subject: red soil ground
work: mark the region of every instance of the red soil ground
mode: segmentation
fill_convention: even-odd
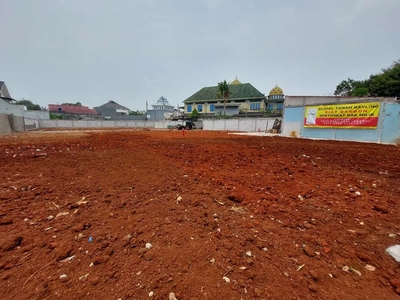
[[[179,300],[190,299],[399,299],[400,267],[385,251],[388,246],[400,243],[400,148],[395,146],[345,142],[317,141],[276,137],[255,137],[232,135],[222,132],[191,131],[182,136],[180,131],[136,131],[53,132],[37,132],[0,137],[0,299],[151,299],[167,299],[172,291]],[[376,267],[375,271],[366,270],[365,265]]]

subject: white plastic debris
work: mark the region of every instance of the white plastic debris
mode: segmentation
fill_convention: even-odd
[[[68,280],[68,276],[65,274],[63,274],[59,277],[62,282],[66,282]]]
[[[230,279],[228,277],[224,276],[223,279],[225,281],[228,283],[230,283]]]
[[[89,201],[85,201],[86,198],[85,197],[81,197],[83,198],[75,203],[77,203],[77,205],[81,206],[79,205],[85,204]]]
[[[84,275],[79,277],[79,280],[81,280],[88,277],[89,275],[89,273],[88,273]]]
[[[60,261],[61,262],[67,262],[72,260],[75,256],[75,255],[68,257]]]
[[[251,251],[247,251],[246,254],[247,256],[251,257],[252,255]]]
[[[365,264],[365,268],[370,271],[371,271],[371,272],[376,270],[376,267],[375,267],[371,265],[367,264],[366,266]]]
[[[178,300],[175,295],[175,293],[171,292],[169,295],[169,300]]]
[[[395,246],[388,247],[386,250],[387,253],[391,256],[398,262],[400,262],[400,245],[393,245]]]
[[[359,276],[363,275],[362,274],[361,272],[351,267],[350,270],[351,271]]]
[[[146,243],[145,248],[150,249],[152,248],[152,244],[150,243]]]
[[[69,215],[69,212],[61,212],[57,214],[56,217],[57,218],[63,216]]]

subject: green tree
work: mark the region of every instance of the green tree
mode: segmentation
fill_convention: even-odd
[[[66,118],[62,115],[58,115],[50,114],[50,119],[55,120],[62,120]]]
[[[196,108],[194,109],[193,110],[190,115],[189,118],[193,120],[197,120],[199,116],[199,113]]]
[[[352,84],[353,80],[349,78],[346,80],[344,80],[339,83],[339,85],[337,85],[334,95],[339,96],[349,96],[352,92],[352,88],[353,90]]]
[[[367,87],[358,87],[356,88],[355,88],[351,95],[353,96],[360,97],[368,96],[369,95],[369,91]]]
[[[42,107],[41,109],[40,105],[32,103],[32,101],[28,100],[22,98],[21,100],[15,102],[17,103],[14,104],[18,105],[22,105],[26,106],[28,110],[42,110]]]
[[[62,105],[79,106],[82,106],[81,102],[71,103],[65,102],[67,103],[62,103]]]
[[[358,81],[348,78],[347,80],[343,80],[336,88],[334,94],[340,96],[363,96],[386,97],[400,97],[400,59],[392,64],[389,68],[382,69],[381,73],[376,74],[372,74],[369,79]]]
[[[230,88],[229,83],[225,80],[223,81],[218,83],[217,90],[217,98],[219,99],[223,99],[224,101],[224,116],[226,116],[226,102],[230,95]]]
[[[350,78],[346,79],[348,80],[343,80],[336,88],[334,95],[339,96],[366,96],[369,94],[368,87],[368,81],[357,81]]]
[[[388,68],[384,69],[383,68],[381,74],[371,75],[369,80],[370,88],[370,93],[372,96],[395,97],[400,97],[400,60],[396,61]]]

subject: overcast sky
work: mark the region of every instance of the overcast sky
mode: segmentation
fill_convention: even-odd
[[[5,81],[12,97],[18,100],[24,98],[44,106],[51,103],[78,102],[91,107],[113,100],[134,110],[144,110],[146,101],[153,105],[160,96],[164,96],[175,106],[205,86],[212,86],[223,80],[232,81],[237,76],[244,83],[249,82],[261,92],[267,94],[277,83],[289,95],[328,95],[333,93],[337,84],[348,77],[356,79],[364,79],[400,58],[400,0],[114,0],[0,0],[0,80]]]

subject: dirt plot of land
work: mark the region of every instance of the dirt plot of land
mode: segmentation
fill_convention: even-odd
[[[292,138],[236,136],[223,132],[189,131],[183,136],[181,131],[105,131],[39,132],[0,137],[0,299],[168,299],[172,291],[179,300],[192,299],[400,299],[400,265],[384,251],[388,246],[400,244],[400,148],[396,146],[342,142],[301,140]]]

